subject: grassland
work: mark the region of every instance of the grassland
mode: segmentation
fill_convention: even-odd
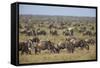
[[[91,49],[87,50],[86,49],[80,50],[80,48],[76,48],[74,53],[68,53],[66,49],[61,50],[59,54],[50,53],[50,52],[46,50],[42,50],[42,52],[40,54],[36,55],[35,55],[33,50],[32,55],[23,54],[22,56],[20,50],[19,53],[19,62],[20,64],[35,63],[51,62],[55,62],[66,61],[70,61],[85,60],[95,60],[96,58],[96,44],[94,45],[90,45],[89,44],[90,48]],[[66,37],[67,37],[69,36],[65,36],[62,34],[63,30],[66,30],[64,29],[59,29],[57,30],[59,35],[55,35],[55,36],[50,35],[49,30],[50,30],[47,26],[49,25],[47,24],[43,24],[44,27],[38,27],[38,21],[37,24],[34,25],[34,23],[30,25],[32,29],[33,25],[36,29],[40,28],[40,29],[45,31],[48,33],[45,35],[40,35],[37,37],[41,40],[50,40],[50,41],[55,43],[56,44],[57,44],[62,41],[65,41]],[[88,36],[84,36],[81,34],[75,29],[74,30],[74,35],[76,38],[87,39],[91,38],[95,39],[96,37],[94,36],[90,36],[92,37]],[[20,41],[25,41],[25,40],[33,38],[35,36],[28,36],[25,34],[23,34],[19,33],[19,41],[22,42]],[[87,23],[89,24],[85,23],[87,22],[87,17],[85,22],[84,19],[82,18],[83,20],[80,21],[84,24],[86,25],[84,25],[87,29],[88,31],[90,28],[88,25],[91,25],[95,27],[94,29],[94,33],[96,30],[95,23]],[[34,19],[38,19],[40,20],[42,19],[37,16],[36,18],[35,15],[32,19],[32,22],[35,22]],[[23,26],[25,26],[26,23],[22,23],[25,21],[21,19],[23,18],[19,18],[22,20],[20,20],[20,24]],[[73,22],[70,26],[67,25],[67,24],[63,26],[69,27],[71,27],[73,26]],[[77,26],[74,27],[80,29],[82,26],[77,27]],[[64,17],[66,21],[66,19],[68,18]],[[45,17],[43,18],[48,18],[46,17]],[[90,20],[91,21],[93,22],[94,21]],[[50,18],[52,18],[51,16]],[[81,24],[80,22],[79,24]]]
[[[95,46],[91,46],[89,51],[88,51],[84,49],[85,50],[76,49],[75,53],[69,53],[65,50],[62,50],[62,52],[58,54],[54,54],[50,53],[47,51],[42,51],[42,53],[37,55],[34,54],[34,53],[31,55],[25,55],[27,54],[21,55],[19,51],[19,63],[21,64],[25,63],[23,64],[30,63],[37,63],[50,62],[56,62],[67,61],[71,61],[84,60],[95,60],[96,58],[96,47]]]

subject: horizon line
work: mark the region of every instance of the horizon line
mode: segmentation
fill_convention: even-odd
[[[38,14],[18,14],[21,15],[25,15],[36,16],[36,15],[39,16],[62,16],[66,17],[64,16],[69,17],[97,17],[95,16],[78,16],[72,15],[74,16],[68,15],[44,15],[40,14],[42,15]]]

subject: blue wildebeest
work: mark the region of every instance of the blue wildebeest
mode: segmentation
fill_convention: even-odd
[[[52,53],[59,53],[59,49],[55,47],[53,42],[49,41],[41,41],[35,45],[35,54],[41,53],[41,50],[47,50],[51,52]]]
[[[30,54],[31,54],[31,49],[30,45],[28,41],[23,41],[25,42],[19,42],[19,51],[21,51],[21,55],[25,54],[23,53]]]
[[[53,35],[58,35],[58,34],[57,30],[50,30],[50,34]]]
[[[89,50],[89,46],[85,40],[81,39],[76,39],[78,40],[71,39],[70,41],[75,48],[76,48],[80,47],[81,49],[85,48],[85,49]]]

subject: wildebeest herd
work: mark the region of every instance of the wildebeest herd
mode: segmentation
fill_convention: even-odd
[[[25,54],[29,55],[36,54],[34,55],[40,54],[43,52],[41,51],[47,50],[49,53],[54,54],[60,54],[61,52],[61,50],[65,49],[66,51],[66,53],[73,53],[77,50],[75,49],[81,49],[79,50],[87,49],[85,50],[89,51],[91,45],[96,45],[96,29],[95,25],[96,25],[94,18],[89,18],[89,21],[88,18],[86,19],[83,18],[82,20],[69,20],[71,21],[67,20],[59,20],[57,17],[57,21],[55,16],[55,19],[53,19],[45,17],[41,18],[41,15],[40,18],[38,17],[39,19],[36,18],[36,21],[35,18],[33,21],[34,16],[33,19],[30,15],[29,17],[19,16],[21,17],[20,20],[21,18],[19,25],[19,52],[21,52],[21,55]]]

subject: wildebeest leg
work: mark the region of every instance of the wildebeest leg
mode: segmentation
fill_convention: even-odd
[[[82,51],[84,47],[83,46],[79,47],[81,48]]]
[[[38,52],[41,53],[41,49],[39,47]]]
[[[67,50],[70,54],[72,51],[71,45],[69,45],[67,46]]]
[[[34,50],[35,48],[35,54],[37,54],[38,50],[35,46]]]
[[[72,48],[71,53],[74,53],[74,48]]]
[[[82,51],[84,47],[84,44],[82,43],[80,43],[79,46]]]
[[[88,51],[89,49],[89,45],[86,45],[85,47]]]
[[[58,53],[61,51],[57,48],[55,49],[57,54]]]
[[[29,54],[32,54],[32,48],[29,48]]]
[[[53,48],[49,49],[50,51],[50,53],[55,53],[55,49],[51,49]]]
[[[55,48],[55,53],[59,53],[60,51],[60,50],[57,46],[57,49],[55,46],[54,50]]]
[[[56,53],[57,52],[56,49],[52,49],[54,50],[51,52]]]
[[[28,53],[29,54],[31,55],[31,53],[32,55],[31,50],[29,50]]]
[[[22,55],[26,52],[24,48],[21,50],[21,55]]]
[[[53,48],[52,51],[54,53],[59,53],[59,49],[57,48]]]
[[[26,54],[28,54],[28,51],[26,51]]]

